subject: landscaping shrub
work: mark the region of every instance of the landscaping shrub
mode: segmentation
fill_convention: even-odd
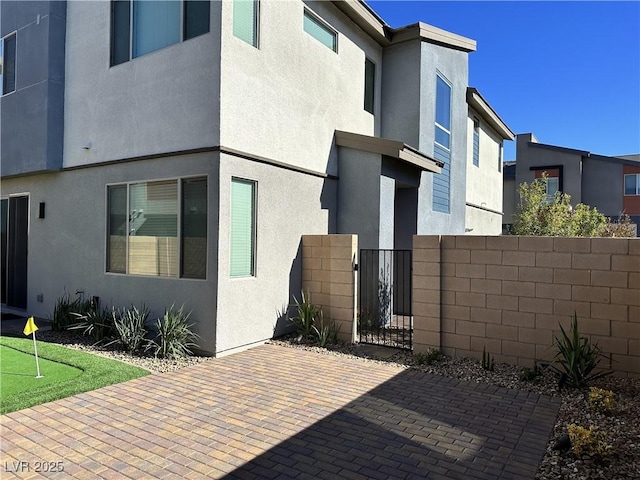
[[[491,357],[490,353],[487,353],[485,347],[483,347],[482,361],[481,364],[483,369],[489,371],[494,371],[495,367],[495,360]]]
[[[112,312],[112,318],[117,337],[108,344],[117,344],[123,347],[127,352],[136,353],[142,350],[145,346],[147,332],[146,323],[150,312],[147,307],[143,305],[139,311],[136,307],[118,309],[114,308]]]
[[[65,291],[63,295],[57,299],[54,307],[52,323],[52,329],[56,331],[61,331],[66,330],[78,322],[77,317],[72,314],[77,313],[81,315],[88,313],[91,309],[91,302],[88,300],[83,300],[79,297],[72,301],[69,293]]]
[[[89,336],[97,343],[102,343],[112,338],[115,330],[112,313],[106,308],[102,309],[96,308],[92,308],[84,313],[70,312],[76,319],[76,323],[69,327],[69,329],[81,330],[82,335]]]
[[[589,403],[591,407],[600,412],[609,413],[613,411],[614,407],[614,394],[611,390],[606,390],[595,387],[591,387],[589,394]]]
[[[303,291],[301,294],[301,301],[298,301],[294,296],[294,300],[297,310],[297,315],[291,318],[291,322],[295,325],[298,336],[298,341],[312,339],[317,336],[317,329],[315,328],[316,320],[319,315],[320,310],[317,306],[310,302],[307,295],[306,297]]]
[[[542,375],[543,371],[542,367],[535,361],[533,368],[524,368],[520,375],[520,380],[529,382],[533,381],[541,375]]]
[[[439,349],[429,347],[426,352],[415,353],[413,356],[414,362],[418,365],[430,365],[441,358],[442,355]]]
[[[316,318],[318,319],[318,325],[314,325],[313,329],[315,338],[316,338],[319,346],[324,348],[329,344],[334,344],[338,342],[339,327],[334,320],[325,320],[322,310],[318,310],[318,314]]]
[[[598,365],[603,355],[597,345],[592,344],[587,337],[580,336],[578,328],[577,315],[575,312],[574,314],[569,335],[560,324],[562,336],[559,338],[555,336],[555,344],[558,350],[555,356],[556,364],[550,366],[554,371],[562,376],[565,376],[567,385],[578,388],[586,385],[591,381],[607,375],[611,373],[610,371],[594,372]]]
[[[155,339],[150,341],[147,345],[146,350],[151,350],[156,357],[169,358],[178,358],[192,355],[192,348],[196,348],[199,346],[194,342],[199,338],[197,334],[191,331],[193,324],[188,324],[188,320],[190,313],[183,313],[183,307],[175,311],[173,304],[169,309],[165,311],[163,318],[156,320],[156,325],[157,334]]]
[[[568,424],[567,429],[571,444],[572,451],[575,455],[580,456],[584,454],[591,456],[606,456],[611,447],[606,443],[606,438],[604,432],[600,431],[595,427],[591,425],[588,429],[574,424]]]

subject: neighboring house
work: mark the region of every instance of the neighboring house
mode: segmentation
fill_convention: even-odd
[[[480,94],[477,89],[469,87],[467,91],[468,114],[467,127],[467,173],[465,227],[467,234],[476,235],[498,235],[502,234],[503,212],[503,140],[514,140],[514,134]]]
[[[629,215],[634,223],[640,223],[640,155],[610,156],[599,155],[586,151],[550,145],[541,144],[532,133],[516,135],[516,161],[505,163],[504,188],[504,221],[506,229],[512,222],[518,201],[518,186],[524,182],[530,182],[536,178],[541,178],[546,171],[547,178],[547,194],[550,198],[558,191],[571,195],[571,205],[581,203],[597,208],[599,212],[615,221],[623,213]]]
[[[204,352],[223,355],[271,337],[289,327],[284,316],[301,287],[301,238],[302,234],[357,233],[362,248],[410,248],[413,234],[459,234],[465,231],[469,105],[476,111],[498,144],[508,130],[484,101],[467,105],[468,53],[475,50],[475,41],[421,23],[398,29],[389,28],[366,4],[351,0],[328,2],[186,1],[2,2],[0,8],[4,58],[1,134],[3,306],[47,317],[64,291],[99,296],[103,305],[147,304],[156,316],[173,303],[189,309]],[[482,193],[478,189],[469,203],[482,207]]]

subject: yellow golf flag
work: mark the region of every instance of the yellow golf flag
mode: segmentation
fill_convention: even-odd
[[[31,317],[29,317],[24,329],[23,332],[25,335],[29,335],[38,330],[38,328],[35,323],[32,315]]]

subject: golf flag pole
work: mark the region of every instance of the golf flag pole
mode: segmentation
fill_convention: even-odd
[[[36,360],[37,374],[36,378],[42,378],[44,377],[40,374],[39,363],[35,333],[38,329],[34,321],[33,315],[28,319],[23,332],[27,336],[31,334],[33,338],[35,358]]]

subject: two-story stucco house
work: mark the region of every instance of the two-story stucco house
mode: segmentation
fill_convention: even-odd
[[[103,305],[147,304],[156,316],[173,303],[189,309],[204,352],[222,355],[272,337],[288,326],[282,316],[301,287],[301,238],[302,234],[356,233],[363,248],[410,248],[412,234],[462,234],[468,221],[478,233],[482,219],[465,214],[469,208],[500,212],[492,198],[494,186],[477,183],[467,201],[470,108],[481,124],[489,126],[495,146],[511,132],[476,91],[468,93],[468,54],[476,49],[473,40],[421,23],[393,30],[363,1],[119,1],[81,2],[2,2],[0,22],[4,63],[1,120],[3,306],[46,317],[63,291],[99,296]],[[492,182],[499,171],[498,152],[480,137],[480,166],[491,165]]]
[[[547,195],[552,196],[558,191],[570,194],[572,205],[581,203],[597,208],[601,213],[615,221],[623,213],[630,216],[635,225],[640,224],[640,155],[605,156],[586,151],[540,143],[532,133],[516,135],[516,161],[508,163],[505,168],[504,181],[504,223],[506,228],[511,224],[519,201],[518,186],[524,182],[529,182],[546,174],[547,178]]]

